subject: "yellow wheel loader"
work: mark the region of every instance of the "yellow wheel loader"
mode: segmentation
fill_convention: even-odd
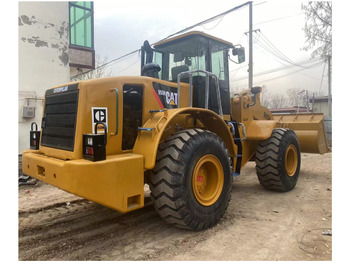
[[[194,230],[201,230],[215,225],[223,215],[230,201],[233,177],[238,175],[248,161],[255,161],[258,180],[267,189],[278,191],[288,191],[294,188],[298,179],[300,167],[300,152],[325,153],[329,150],[326,138],[322,114],[284,115],[273,116],[268,109],[260,105],[260,87],[255,87],[230,97],[228,59],[238,55],[238,62],[244,61],[244,48],[201,32],[194,31],[159,42],[151,46],[146,40],[141,50],[141,76],[128,76],[79,81],[57,86],[46,91],[41,131],[31,131],[31,150],[23,151],[22,164],[23,173],[77,195],[121,212],[132,211],[144,207],[144,184],[149,183],[153,203],[156,210],[163,219],[174,226]]]

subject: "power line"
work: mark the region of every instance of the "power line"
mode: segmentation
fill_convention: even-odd
[[[305,70],[307,69],[303,68],[302,69],[282,75],[272,78],[265,80],[263,80],[255,82],[255,84],[262,83],[264,83],[276,80],[282,78],[286,77],[293,74],[298,73],[301,71]],[[315,67],[319,66],[323,63],[322,62],[314,65],[316,66]],[[245,85],[240,85],[238,86],[237,84],[237,88],[240,87],[244,86]]]
[[[207,28],[203,25],[200,25],[206,30],[211,30],[217,27],[221,22],[226,15],[226,14],[222,16],[218,23],[211,28],[207,29],[209,28]]]
[[[131,52],[114,59],[106,63],[101,65],[94,69],[89,70],[83,73],[78,74],[70,78],[73,79],[86,74],[95,70],[99,69],[108,65],[119,60],[128,56],[136,53],[142,49],[138,49],[136,50],[135,50]]]
[[[210,18],[193,25],[189,27],[183,29],[177,32],[172,34],[161,40],[160,41],[166,40],[167,39],[178,34],[183,33],[198,26],[200,26],[209,22],[214,21],[218,18],[229,13],[237,10],[247,6],[250,2],[251,1],[249,1],[226,11],[222,13]]]
[[[322,85],[323,83],[324,73],[326,65],[326,61],[325,60],[324,65],[322,75],[320,86],[319,92],[321,92]]]
[[[303,14],[302,12],[298,13],[293,15],[281,17],[273,19],[260,22],[254,24],[254,26],[257,25],[265,24],[266,23],[273,22],[279,20],[285,19],[297,16]]]
[[[294,66],[300,67],[302,68],[309,69],[313,67],[312,65],[310,66],[304,66],[295,62],[289,58],[276,47],[261,31],[262,30],[257,30],[257,33],[262,36],[261,38],[261,42],[259,37],[259,39],[257,39],[257,44],[268,52],[273,55],[272,58],[277,61],[283,65],[289,64],[293,66],[290,66],[291,70],[296,71],[291,67]],[[296,72],[298,72],[301,74],[310,78],[316,78],[309,75],[302,73],[300,70]],[[276,58],[280,60],[278,60],[274,59]],[[282,61],[284,62],[279,62]]]
[[[272,59],[273,59],[279,63],[285,66],[280,68],[285,69],[290,69],[294,71],[296,71],[292,68],[296,66],[294,65],[284,63],[277,59],[273,56],[272,55]],[[304,67],[301,65],[303,64],[306,64],[312,61],[309,60],[304,60],[299,62],[298,66],[300,67]],[[257,49],[266,55],[270,57],[267,53],[262,50],[257,46],[256,47]],[[316,78],[301,72],[299,73],[310,78],[312,78],[316,79]],[[305,69],[310,69],[314,66],[312,65],[310,66],[306,66]],[[317,59],[316,61],[318,61]]]
[[[229,13],[245,7],[251,2],[249,1],[237,6],[217,15],[210,18],[202,21],[191,26],[183,29],[177,32],[172,34],[161,40],[160,41],[166,40],[167,39],[178,34],[183,33],[193,28],[197,27],[215,20]],[[112,60],[102,65],[97,68],[89,70],[83,73],[78,74],[70,78],[72,79],[76,78],[82,75],[84,75],[90,72],[95,70],[106,66],[125,57],[133,54],[140,51],[142,49],[136,49],[138,50],[131,51],[131,52],[119,57]],[[221,21],[220,19],[219,24]]]
[[[261,34],[261,40],[263,41],[260,41],[260,37],[256,43],[272,54],[281,60],[287,63],[297,66],[300,66],[293,61],[280,51],[266,36],[259,30],[260,36]]]
[[[134,65],[138,62],[139,62],[139,59],[136,60],[131,64],[129,66],[125,67],[116,73],[114,74],[117,75],[124,71],[128,69]]]
[[[305,68],[301,68],[303,69],[300,69],[296,71],[292,72],[279,76],[265,80],[262,80],[255,83],[268,82],[273,81],[278,79],[283,78],[290,75],[297,73],[301,73],[299,72],[307,69]],[[319,63],[317,64],[313,65],[316,67],[317,67],[321,65],[323,63]]]
[[[308,69],[312,69],[317,67],[323,63],[322,61],[320,64],[321,59],[313,61],[308,60],[304,60],[299,62],[301,64],[307,64],[312,62],[316,62],[315,63],[309,66],[303,68],[299,70],[295,70],[291,73],[298,73],[301,71]],[[282,70],[289,69],[290,69],[290,66],[282,66],[284,67],[280,67],[268,70],[255,74],[254,73],[254,77],[258,77],[264,75],[277,72]],[[235,79],[235,81],[239,81],[248,78],[246,75],[245,77],[243,77]]]

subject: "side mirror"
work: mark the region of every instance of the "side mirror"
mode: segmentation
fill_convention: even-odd
[[[239,64],[245,62],[245,48],[241,46],[241,47],[238,48],[234,46],[232,50],[232,55],[234,56],[238,56],[238,62]]]
[[[153,59],[153,48],[152,48],[147,40],[145,40],[143,46],[144,47],[142,47],[146,54],[146,64],[148,63],[152,63]]]

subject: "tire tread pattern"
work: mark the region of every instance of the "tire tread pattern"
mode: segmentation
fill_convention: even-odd
[[[263,187],[269,190],[284,192],[291,190],[295,185],[291,186],[286,182],[283,176],[284,170],[283,161],[284,155],[281,154],[281,148],[286,145],[288,137],[293,136],[296,138],[294,131],[289,129],[281,128],[277,128],[273,130],[270,138],[264,141],[260,141],[257,149],[255,158],[257,175],[260,183]],[[299,168],[298,168],[296,176],[295,181],[298,178]],[[300,160],[300,154],[299,156],[299,162]]]
[[[206,222],[208,220],[199,221],[192,216],[187,209],[185,201],[182,192],[185,177],[184,176],[185,171],[183,161],[184,163],[183,154],[191,148],[191,142],[196,141],[199,136],[203,136],[207,139],[216,139],[225,149],[228,157],[228,151],[221,139],[215,136],[209,131],[198,129],[188,129],[179,132],[174,135],[167,138],[164,142],[159,145],[156,160],[156,164],[154,168],[150,173],[149,179],[151,192],[151,198],[156,210],[165,221],[179,228],[183,228],[193,230],[201,230],[215,225],[222,216],[226,210],[231,197],[231,187],[230,190],[229,197],[223,212],[213,220]]]

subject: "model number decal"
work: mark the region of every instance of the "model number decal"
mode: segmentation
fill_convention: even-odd
[[[54,89],[53,92],[53,93],[57,93],[64,92],[68,91],[68,86],[62,86],[64,87],[59,87]]]
[[[178,102],[178,97],[177,88],[160,84],[158,83],[153,82],[153,86],[155,93],[157,101],[161,104],[161,107],[170,109],[173,108],[177,108]]]

